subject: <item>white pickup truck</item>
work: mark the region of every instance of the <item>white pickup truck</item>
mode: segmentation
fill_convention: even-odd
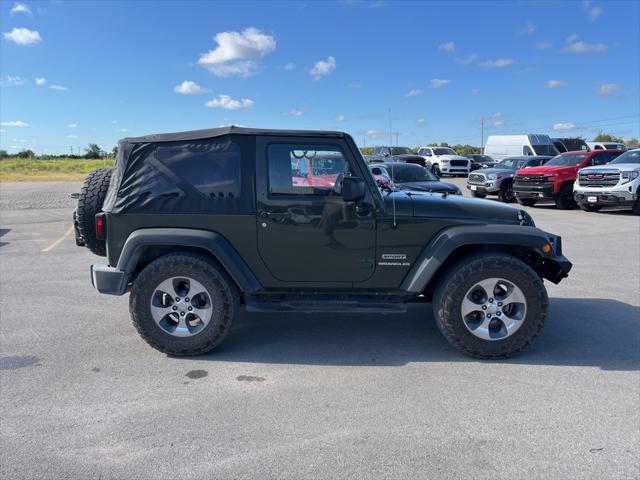
[[[599,211],[603,206],[631,207],[634,214],[640,214],[640,149],[633,149],[622,154],[606,165],[589,167],[579,170],[577,178],[574,184],[574,198],[582,210],[593,212]]]
[[[433,173],[439,176],[444,174],[455,175],[460,174],[464,176],[468,175],[472,169],[473,163],[469,158],[459,155],[452,149],[448,147],[427,146],[423,146],[418,148],[418,155],[422,156],[425,160],[425,164],[426,168],[430,168]]]

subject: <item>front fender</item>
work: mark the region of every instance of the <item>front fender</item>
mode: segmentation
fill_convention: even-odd
[[[534,227],[515,225],[480,225],[451,227],[442,231],[427,245],[402,282],[401,289],[413,293],[423,292],[438,270],[456,249],[466,246],[475,246],[482,247],[491,246],[523,248],[536,253],[542,258],[542,264],[539,272],[546,278],[557,283],[568,275],[572,265],[562,254],[561,238]],[[551,244],[551,251],[547,254],[543,249],[546,244]]]

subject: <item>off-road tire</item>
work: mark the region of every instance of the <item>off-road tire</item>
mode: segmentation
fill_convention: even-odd
[[[477,192],[477,191],[470,190],[471,196],[475,198],[485,198],[486,196],[486,194],[482,194]]]
[[[537,202],[537,200],[536,199],[526,198],[520,198],[516,197],[517,202],[521,205],[530,207],[534,206]]]
[[[513,191],[513,187],[512,182],[508,181],[503,183],[500,188],[498,195],[499,200],[505,203],[512,203],[516,200],[515,195]]]
[[[639,196],[632,208],[632,213],[636,215],[640,215],[640,194]],[[637,193],[639,193],[638,191]]]
[[[129,308],[133,324],[143,339],[153,348],[170,355],[183,356],[203,354],[218,346],[226,336],[239,309],[239,292],[234,282],[223,269],[210,261],[207,257],[189,253],[169,254],[158,258],[145,267],[136,278],[130,295]],[[204,286],[211,297],[213,311],[211,320],[201,332],[189,337],[176,337],[163,331],[153,319],[150,307],[151,298],[156,288],[164,279],[180,276],[192,278]]]
[[[525,263],[517,258],[507,254],[493,253],[484,253],[466,256],[450,267],[446,275],[440,280],[433,297],[433,315],[439,329],[452,346],[468,356],[481,359],[504,358],[521,351],[529,345],[542,329],[548,313],[548,298],[546,290],[540,277]],[[523,324],[511,335],[501,340],[484,340],[471,333],[464,323],[461,312],[462,301],[468,290],[478,281],[494,277],[503,278],[518,286],[526,296],[527,308]]]
[[[573,185],[569,183],[562,186],[559,192],[555,203],[557,208],[563,210],[568,210],[576,208],[577,203],[574,198],[573,191]]]
[[[597,212],[601,210],[602,206],[603,205],[591,205],[587,203],[581,202],[578,204],[581,210],[588,212]]]
[[[90,173],[85,180],[78,197],[77,214],[78,227],[82,241],[87,248],[97,255],[102,256],[106,256],[106,242],[96,238],[95,225],[95,215],[101,211],[108,190],[112,172],[112,168],[103,168]]]

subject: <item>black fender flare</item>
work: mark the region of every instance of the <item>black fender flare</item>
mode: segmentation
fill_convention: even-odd
[[[137,230],[130,234],[123,247],[116,268],[128,275],[134,271],[143,252],[146,247],[161,246],[190,247],[203,249],[211,253],[218,261],[236,283],[242,292],[253,293],[261,290],[262,286],[253,272],[241,256],[233,247],[228,240],[218,233],[206,230],[179,228],[146,228]]]
[[[401,285],[401,289],[413,293],[422,293],[440,267],[457,248],[468,245],[516,247],[523,247],[538,253],[550,269],[545,269],[545,277],[556,283],[566,277],[572,265],[562,254],[560,237],[548,233],[535,227],[515,225],[501,225],[492,225],[459,226],[447,228],[440,232],[424,249],[405,277]],[[544,253],[543,248],[548,243],[552,247],[549,253]]]

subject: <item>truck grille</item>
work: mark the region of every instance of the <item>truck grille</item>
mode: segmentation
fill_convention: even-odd
[[[620,175],[618,172],[590,172],[586,173],[579,173],[579,183],[581,186],[600,187],[608,187],[617,185],[619,181]]]
[[[485,181],[485,176],[482,174],[475,174],[473,173],[468,176],[468,182],[471,183],[483,184]]]
[[[449,164],[453,167],[467,167],[468,165],[468,160],[451,160]]]
[[[515,179],[514,186],[538,186],[548,184],[545,179],[544,175],[516,175]]]

